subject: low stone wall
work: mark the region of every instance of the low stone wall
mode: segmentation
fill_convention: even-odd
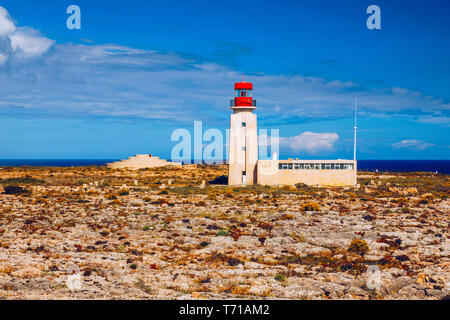
[[[352,160],[289,160],[285,161],[267,160],[259,160],[257,167],[257,182],[261,185],[294,185],[298,183],[304,183],[308,185],[333,186],[355,186],[357,182],[357,173],[356,162]],[[287,163],[298,164],[296,163],[307,164],[313,163],[320,164],[353,164],[353,169],[336,170],[332,169],[279,169],[279,163]]]

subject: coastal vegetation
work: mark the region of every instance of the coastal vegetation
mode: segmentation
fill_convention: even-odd
[[[206,166],[190,165],[181,168],[159,168],[133,171],[108,169],[104,167],[46,168],[40,167],[0,167],[0,298],[21,298],[46,297],[171,299],[180,297],[209,298],[374,299],[406,298],[441,299],[448,295],[444,271],[448,269],[449,205],[450,184],[448,175],[428,173],[359,173],[359,188],[320,188],[304,185],[273,187],[264,186],[232,187],[219,183],[224,181],[228,171],[225,165]],[[79,269],[83,280],[83,291],[73,292],[64,285],[65,273],[73,264]],[[367,271],[376,266],[383,275],[383,285],[376,293],[366,285]]]

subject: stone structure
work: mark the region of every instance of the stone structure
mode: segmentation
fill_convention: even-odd
[[[182,166],[182,163],[168,162],[167,160],[161,159],[158,157],[154,157],[148,154],[140,154],[133,157],[129,157],[128,159],[115,162],[106,164],[108,168],[117,169],[121,169],[125,168],[127,169],[136,170],[146,168],[150,168],[166,166]]]
[[[228,181],[229,185],[249,185],[253,184],[268,185],[294,185],[300,183],[318,186],[357,186],[357,160],[278,160],[275,153],[272,160],[258,160],[257,116],[253,112],[256,108],[256,102],[252,96],[253,87],[252,83],[241,82],[235,84],[235,98],[231,102],[232,113],[230,120],[229,159],[229,174]]]

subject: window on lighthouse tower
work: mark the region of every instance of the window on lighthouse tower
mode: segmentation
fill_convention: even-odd
[[[236,92],[236,97],[252,97],[252,90],[250,89],[237,89]]]

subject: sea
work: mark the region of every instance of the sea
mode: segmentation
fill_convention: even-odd
[[[358,160],[358,171],[365,171],[392,172],[436,172],[446,174],[450,174],[450,160]],[[89,166],[102,166],[108,163],[120,160],[118,159],[52,159],[0,159],[0,167],[16,167],[20,166],[45,167],[66,167]]]

